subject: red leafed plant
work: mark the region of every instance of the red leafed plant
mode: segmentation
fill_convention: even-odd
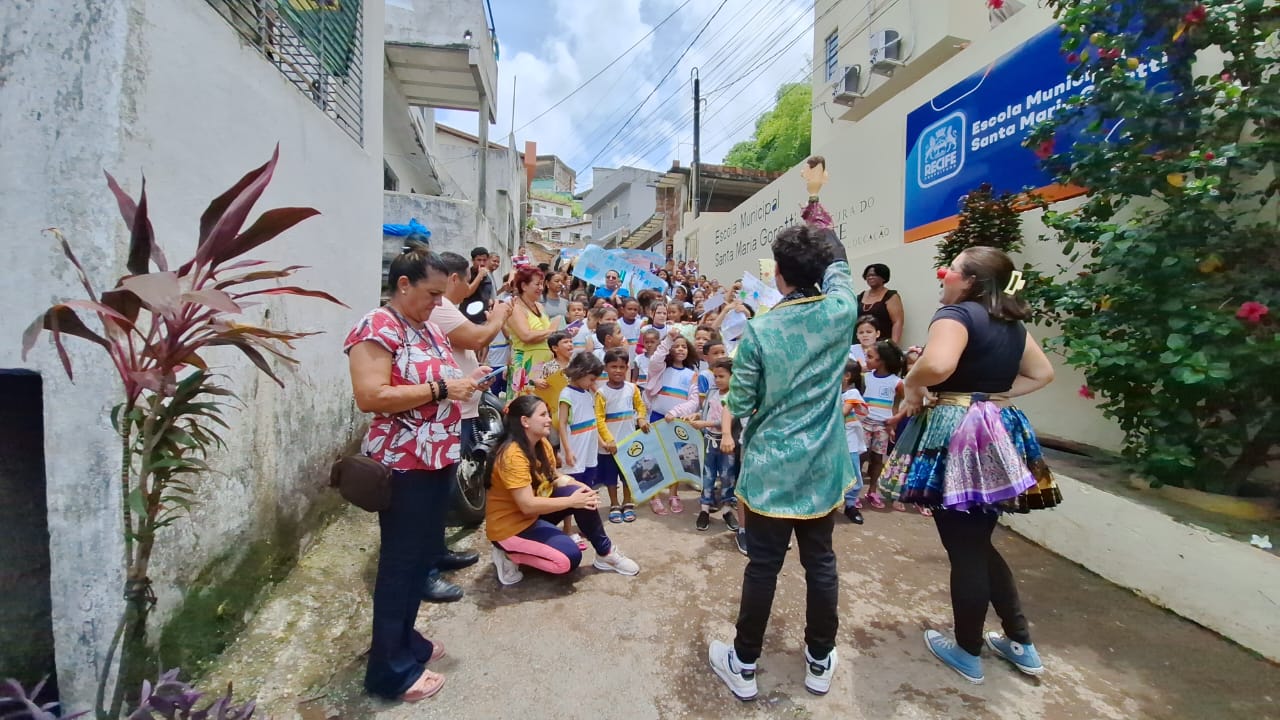
[[[250,212],[272,178],[279,154],[278,145],[270,160],[213,200],[201,216],[195,256],[172,270],[154,236],[145,193],[145,181],[136,203],[108,173],[106,177],[130,233],[127,272],[110,291],[97,292],[62,233],[51,229],[78,274],[88,299],[62,301],[40,314],[23,335],[23,357],[46,329],[69,378],[74,372],[62,341],[66,334],[87,340],[105,349],[122,382],[125,398],[111,413],[122,443],[121,486],[125,538],[126,608],[115,633],[99,682],[97,709],[99,717],[119,718],[125,689],[152,672],[147,637],[147,617],[155,601],[147,571],[158,531],[181,517],[194,500],[193,479],[209,468],[205,461],[210,448],[223,445],[218,429],[227,427],[220,415],[232,391],[218,385],[205,357],[207,349],[222,346],[238,349],[259,369],[283,386],[267,359],[267,354],[295,364],[287,352],[296,340],[316,333],[276,330],[231,320],[261,296],[291,295],[312,297],[343,304],[327,293],[298,287],[260,284],[290,277],[303,266],[268,268],[265,260],[237,259],[319,212],[311,208],[290,207],[267,210],[245,229]],[[121,665],[109,710],[103,703],[117,647],[121,652]],[[96,316],[102,332],[89,328],[80,313]]]

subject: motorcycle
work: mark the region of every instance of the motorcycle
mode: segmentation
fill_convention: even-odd
[[[447,525],[457,527],[475,527],[484,520],[489,476],[492,471],[493,455],[503,435],[503,406],[501,400],[492,393],[485,392],[479,404],[479,414],[474,427],[475,438],[470,452],[460,459],[455,479],[455,486]]]

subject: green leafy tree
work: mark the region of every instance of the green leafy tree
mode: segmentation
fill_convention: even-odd
[[[759,116],[756,121],[753,139],[736,143],[723,160],[724,165],[770,171],[786,171],[809,156],[810,150],[812,106],[812,91],[810,85],[801,83],[790,83],[779,86],[775,107]]]
[[[1125,451],[1154,481],[1236,494],[1255,470],[1280,458],[1280,342],[1271,310],[1280,298],[1280,231],[1277,224],[1277,163],[1280,159],[1280,72],[1277,66],[1280,5],[1262,0],[1227,1],[1147,0],[1121,3],[1098,0],[1048,0],[1066,34],[1063,50],[1078,76],[1090,75],[1095,89],[1075,98],[1027,140],[1059,180],[1090,189],[1082,205],[1045,213],[1067,259],[1054,278],[1042,277],[1029,288],[1061,335],[1056,341],[1069,363],[1083,370],[1089,383],[1079,390],[1086,397],[1100,396],[1103,413],[1116,420],[1125,435]],[[1055,148],[1055,134],[1067,124],[1083,129],[1083,139],[1070,148]],[[1152,85],[1138,75],[1153,62],[1164,62],[1167,80]]]
[[[934,265],[938,268],[949,266],[959,254],[969,247],[986,246],[995,247],[1007,253],[1015,253],[1021,250],[1023,243],[1020,217],[1017,209],[1015,196],[1007,192],[995,197],[991,184],[985,183],[962,197],[958,228],[950,233],[939,243]]]

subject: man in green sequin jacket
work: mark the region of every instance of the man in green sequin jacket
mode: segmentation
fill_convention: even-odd
[[[843,245],[830,229],[801,224],[781,231],[772,245],[782,303],[751,321],[737,351],[726,407],[733,416],[746,419],[737,494],[745,507],[749,562],[745,572],[734,646],[713,641],[710,654],[711,666],[741,700],[755,695],[754,666],[759,656],[779,574],[793,531],[806,574],[808,599],[805,637],[808,690],[822,695],[829,687],[837,660],[834,650],[837,627],[838,581],[832,539],[835,512],[855,477],[847,447],[840,403],[842,375],[848,352],[850,331],[856,319],[857,303]]]

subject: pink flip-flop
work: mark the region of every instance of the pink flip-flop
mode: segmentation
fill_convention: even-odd
[[[665,515],[669,513],[665,505],[660,498],[655,498],[650,501],[651,510],[657,515]]]
[[[885,504],[879,493],[876,493],[871,493],[866,496],[867,501],[876,509],[885,509]]]

